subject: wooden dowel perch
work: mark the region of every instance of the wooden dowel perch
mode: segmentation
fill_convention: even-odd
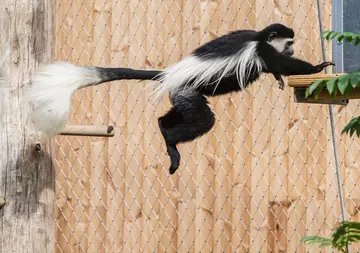
[[[330,95],[327,90],[323,90],[321,94],[320,93],[316,100],[313,96],[305,97],[306,92],[306,88],[312,83],[318,80],[327,80],[341,76],[346,74],[344,73],[340,73],[336,74],[325,74],[303,75],[288,76],[288,86],[294,88],[294,101],[298,103],[307,103],[326,104],[330,104],[347,105],[349,99],[360,99],[360,89],[356,88],[351,93],[346,96],[342,95],[339,91],[335,97]]]
[[[115,133],[114,128],[113,126],[106,126],[102,127],[89,125],[67,125],[64,129],[59,135],[80,136],[104,137],[113,137]]]
[[[319,80],[327,80],[338,77],[345,74],[341,73],[338,73],[340,74],[324,74],[304,75],[299,75],[289,76],[288,79],[288,86],[296,88],[303,87],[307,88],[311,83],[316,81]]]

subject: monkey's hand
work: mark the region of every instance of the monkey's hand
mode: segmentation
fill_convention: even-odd
[[[284,82],[284,81],[281,76],[280,76],[278,80],[279,88],[279,89],[284,90],[285,83]]]
[[[284,88],[285,84],[283,79],[282,78],[280,74],[273,74],[275,78],[278,82],[279,86],[279,89],[284,90]]]
[[[331,62],[324,62],[320,64],[315,66],[315,72],[313,73],[318,73],[320,72],[327,67],[333,65],[331,66],[335,66],[335,64]]]

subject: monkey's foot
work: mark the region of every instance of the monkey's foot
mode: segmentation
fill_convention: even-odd
[[[177,149],[176,146],[177,145],[168,145],[167,148],[168,154],[170,158],[171,162],[171,167],[170,165],[169,171],[171,175],[175,173],[175,172],[178,168],[180,163],[180,154]]]

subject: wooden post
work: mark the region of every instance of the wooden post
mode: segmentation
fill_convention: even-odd
[[[55,3],[51,0],[1,0],[0,9],[0,61],[2,62],[0,72],[6,80],[0,83],[0,196],[6,200],[5,204],[0,211],[0,253],[14,252],[21,253],[50,252],[54,252],[54,211],[55,189],[55,171],[51,155],[52,145],[50,140],[41,139],[35,132],[29,120],[30,105],[23,101],[23,87],[29,85],[27,81],[30,75],[38,68],[49,62],[53,59],[54,18]]]

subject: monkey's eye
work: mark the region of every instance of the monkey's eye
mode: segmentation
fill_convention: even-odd
[[[294,41],[291,41],[287,42],[287,45],[288,47],[294,44]]]
[[[276,36],[278,34],[276,32],[272,32],[269,34],[268,41],[272,41]]]

